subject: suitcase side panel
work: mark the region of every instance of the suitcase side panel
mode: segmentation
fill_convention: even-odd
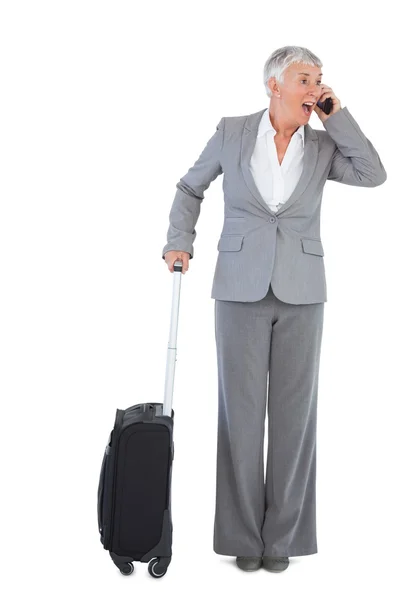
[[[110,522],[109,518],[105,516],[109,514],[110,506],[110,497],[112,481],[111,460],[110,461],[112,432],[111,431],[109,438],[103,457],[100,474],[97,497],[97,504],[98,526],[101,541],[104,547],[105,536],[107,536],[107,532]]]
[[[98,490],[98,515],[100,538],[104,548],[109,549],[112,536],[113,525],[116,477],[116,472],[118,449],[119,440],[124,416],[124,411],[117,409],[114,427],[110,435],[103,459]]]

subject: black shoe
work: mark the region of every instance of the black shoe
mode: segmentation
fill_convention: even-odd
[[[263,565],[265,569],[271,572],[281,572],[287,569],[289,565],[289,557],[273,557],[263,556],[262,559]]]
[[[259,569],[262,565],[262,557],[237,557],[236,559],[236,563],[239,568],[246,571],[254,571]]]

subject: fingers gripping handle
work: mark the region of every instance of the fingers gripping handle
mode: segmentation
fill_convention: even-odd
[[[170,327],[167,354],[167,361],[165,379],[165,384],[163,408],[163,414],[166,415],[171,416],[172,403],[174,383],[175,368],[177,349],[177,335],[179,312],[180,292],[182,272],[182,261],[178,260],[174,262],[173,285]]]

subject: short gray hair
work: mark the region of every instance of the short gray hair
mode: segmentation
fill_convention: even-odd
[[[303,63],[322,68],[322,61],[313,53],[305,47],[295,46],[284,46],[274,51],[267,60],[264,66],[263,77],[263,81],[268,97],[272,98],[272,93],[268,86],[268,81],[270,77],[275,77],[278,82],[282,84],[284,83],[284,72],[287,67],[294,63]]]

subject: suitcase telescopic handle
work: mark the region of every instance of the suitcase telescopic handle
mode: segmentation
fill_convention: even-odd
[[[163,408],[163,415],[171,416],[172,403],[174,383],[176,357],[177,353],[177,336],[179,312],[180,293],[182,270],[182,261],[178,260],[174,262],[173,285],[173,289],[171,311],[170,327],[167,354],[167,361],[165,379],[165,384]]]

